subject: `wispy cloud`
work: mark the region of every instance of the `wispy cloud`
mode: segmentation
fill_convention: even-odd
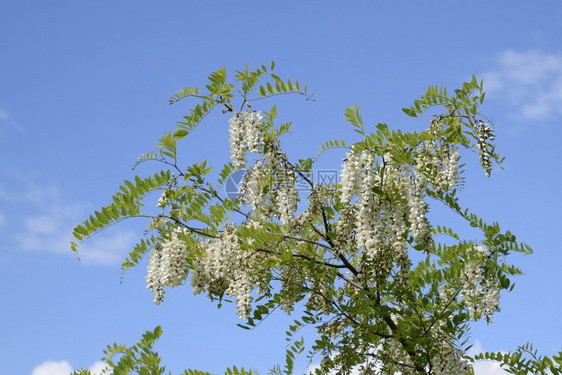
[[[47,361],[37,366],[33,370],[32,375],[70,375],[73,369],[69,362],[65,360],[57,362],[55,361]],[[89,370],[92,375],[98,375],[102,374],[102,371],[107,367],[105,363],[99,361],[90,366]]]
[[[22,250],[31,251],[37,251],[72,256],[69,243],[73,240],[72,230],[89,212],[90,208],[88,204],[67,201],[59,189],[55,185],[39,186],[33,182],[20,182],[25,188],[12,191],[5,186],[0,186],[0,199],[17,206],[25,203],[29,212],[25,215],[17,214],[15,220],[21,220],[21,224],[13,235],[17,247]],[[99,265],[114,265],[123,261],[125,253],[133,247],[135,235],[132,231],[105,232],[96,238],[88,241],[81,247],[79,257],[84,264]],[[0,212],[0,225],[3,217]]]
[[[34,368],[31,375],[69,375],[72,371],[72,367],[69,362],[63,360],[59,362],[53,361],[47,361]]]
[[[550,119],[562,114],[562,53],[557,54],[540,52],[534,50],[523,52],[508,50],[500,53],[497,57],[494,68],[483,74],[485,89],[489,94],[491,98],[504,98],[512,108],[513,117],[525,121]]]
[[[8,112],[8,111],[1,107],[0,108],[0,136],[4,135],[7,129],[9,129],[14,130],[18,132],[23,133],[24,130],[22,126],[13,119]]]
[[[86,243],[80,248],[78,256],[85,264],[106,265],[112,265],[120,263],[124,260],[124,255],[127,251],[132,249],[134,244],[135,233],[131,231],[126,231],[124,232],[120,232],[110,235],[101,236],[93,239]]]
[[[498,362],[487,360],[478,360],[473,365],[475,375],[508,375],[509,373],[503,370]],[[473,356],[484,351],[482,344],[477,340],[475,342],[467,354]]]

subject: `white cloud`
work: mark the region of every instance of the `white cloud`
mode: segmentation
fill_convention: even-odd
[[[70,375],[73,369],[69,362],[65,360],[59,362],[51,361],[47,361],[38,366],[33,369],[32,375]],[[98,361],[88,368],[92,375],[101,375],[103,370],[108,367],[104,362]]]
[[[484,89],[494,98],[505,98],[512,107],[514,117],[525,121],[549,119],[562,114],[562,54],[550,54],[532,50],[525,52],[507,50],[498,55],[495,68],[483,74],[484,82]]]
[[[73,370],[71,365],[66,361],[64,360],[59,362],[51,361],[47,361],[36,367],[32,370],[32,375],[69,375]]]
[[[98,361],[89,368],[89,372],[90,371],[92,375],[101,375],[103,370],[109,367],[103,362],[99,361]]]
[[[29,232],[39,235],[42,234],[47,234],[55,232],[60,229],[57,220],[51,217],[43,215],[39,215],[41,216],[29,217],[26,220],[26,227]]]
[[[33,183],[27,182],[22,189],[11,191],[4,186],[0,186],[0,200],[4,200],[16,205],[23,202],[32,203],[34,212],[16,220],[23,220],[23,225],[18,226],[22,229],[13,235],[19,249],[30,251],[38,251],[73,256],[69,242],[75,240],[72,234],[73,227],[82,221],[89,213],[90,209],[88,205],[70,202],[64,199],[62,194],[58,188],[52,185],[42,186]],[[84,246],[80,248],[79,256],[84,264],[101,265],[111,265],[118,264],[124,259],[124,255],[133,248],[135,235],[133,231],[108,232],[101,234],[86,242]],[[4,216],[0,215],[0,225]]]
[[[86,264],[105,265],[111,265],[121,263],[124,259],[124,255],[127,251],[132,250],[134,243],[135,233],[131,231],[126,231],[124,232],[120,232],[110,235],[102,234],[100,237],[89,240],[84,245],[80,247],[78,255],[81,260]]]
[[[505,375],[510,373],[505,371],[500,367],[499,363],[494,361],[488,360],[478,360],[473,365],[475,375]],[[476,340],[472,347],[467,353],[468,355],[473,356],[484,351],[483,347],[480,341]]]
[[[25,219],[25,231],[16,235],[15,237],[22,249],[72,255],[70,247],[70,241],[76,241],[71,232],[73,228],[82,218],[78,215],[73,218],[64,218],[56,215],[56,213],[51,213],[35,216],[31,216]],[[84,264],[99,265],[112,265],[120,263],[124,259],[123,255],[134,246],[135,233],[131,231],[111,233],[104,233],[87,241],[80,247],[78,256]]]
[[[473,367],[475,375],[509,375],[509,373],[505,371],[500,367],[499,363],[492,361],[481,360],[474,363]]]

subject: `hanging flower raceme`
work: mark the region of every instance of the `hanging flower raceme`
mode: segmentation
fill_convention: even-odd
[[[255,214],[261,211],[265,202],[266,196],[262,188],[262,184],[266,176],[265,165],[263,161],[259,159],[254,166],[248,169],[241,182],[238,192],[240,195],[240,200],[241,202],[250,204],[254,213]]]
[[[194,294],[199,294],[204,291],[208,291],[209,297],[220,296],[225,293],[230,297],[236,297],[236,312],[241,319],[247,319],[251,310],[251,303],[253,299],[250,293],[255,288],[256,282],[255,272],[259,269],[263,255],[257,252],[252,252],[241,249],[238,237],[233,228],[229,227],[219,236],[208,241],[205,246],[206,253],[198,259],[194,265],[191,277],[191,283]]]
[[[494,140],[495,138],[493,131],[489,124],[482,121],[478,121],[476,131],[476,136],[478,137],[477,146],[479,150],[479,158],[481,165],[484,170],[486,175],[489,176],[491,172],[491,154],[489,148],[488,140]]]
[[[353,197],[361,187],[361,183],[363,180],[363,175],[366,170],[371,170],[373,167],[373,157],[369,153],[364,152],[359,155],[353,152],[348,152],[344,161],[340,175],[341,184],[340,191],[341,193],[340,198],[342,202],[347,204],[351,201]]]
[[[468,262],[464,269],[463,275],[464,279],[463,284],[463,288],[461,295],[467,306],[472,317],[477,318],[483,314],[489,321],[495,312],[499,310],[499,286],[492,281],[486,279],[483,272],[484,260],[488,255],[488,250],[482,246],[475,246],[474,251],[477,255],[478,259]]]
[[[264,144],[264,135],[263,131],[264,125],[263,118],[261,112],[247,111],[241,113],[241,117],[243,118],[244,122],[244,128],[246,135],[246,142],[248,146],[250,152],[255,153],[261,152]]]
[[[162,254],[161,253],[161,248],[157,246],[157,247],[152,250],[149,256],[148,273],[146,277],[147,283],[147,288],[151,290],[154,296],[153,302],[157,304],[161,303],[163,300],[165,292],[164,288],[164,284],[161,277],[161,271],[160,267]]]
[[[440,177],[441,186],[443,190],[448,190],[452,189],[457,182],[459,177],[458,168],[459,153],[456,146],[448,144],[443,153],[441,179]]]
[[[361,157],[359,167],[360,175],[358,179],[360,185],[359,190],[359,194],[355,206],[357,210],[356,224],[356,241],[358,246],[364,248],[366,254],[371,258],[375,256],[380,245],[379,234],[378,232],[381,221],[380,199],[374,191],[375,184],[379,181],[374,170],[372,155],[364,153]]]
[[[437,353],[433,359],[432,366],[432,374],[439,375],[464,375],[468,373],[469,367],[469,363],[464,357],[464,353],[461,349],[456,348],[447,341],[443,341],[437,351]]]
[[[433,140],[422,143],[419,147],[417,151],[415,166],[417,173],[426,175],[437,191],[438,190],[450,191],[458,181],[459,177],[458,166],[459,154],[456,146],[447,143],[443,144],[439,144]]]
[[[293,171],[288,169],[284,175],[278,176],[280,184],[276,192],[276,198],[278,217],[282,224],[285,225],[293,223],[295,218],[294,215],[297,209],[298,198],[298,191],[295,185],[296,179]]]
[[[155,297],[154,302],[160,304],[163,300],[165,286],[172,287],[180,285],[186,277],[188,268],[187,257],[187,247],[184,242],[180,237],[181,233],[186,233],[184,229],[180,228],[176,228],[171,231],[169,239],[163,241],[153,249],[149,257],[148,274],[146,278],[148,284],[147,288],[152,290]]]
[[[277,147],[273,146],[266,155],[265,159],[257,161],[248,171],[241,182],[239,190],[241,203],[250,203],[254,215],[262,215],[266,217],[277,217],[283,225],[293,224],[295,220],[295,214],[299,200],[299,194],[296,185],[296,176],[292,166],[286,161],[285,157]]]
[[[408,203],[409,207],[408,220],[410,223],[410,231],[415,239],[418,243],[423,242],[427,235],[430,228],[430,224],[427,218],[428,205],[424,200],[426,193],[427,182],[425,177],[416,170],[415,169],[410,178],[410,182],[408,185]]]
[[[378,180],[373,166],[374,156],[367,152],[358,153],[348,152],[341,167],[340,180],[340,200],[344,206],[336,224],[338,246],[345,249],[363,248],[371,255],[376,251],[378,243],[377,229],[380,222],[377,197],[373,191],[373,187]]]
[[[235,169],[243,169],[246,164],[246,155],[248,151],[257,153],[262,150],[264,143],[264,135],[263,131],[264,125],[263,119],[261,112],[247,111],[241,111],[233,116],[229,121],[229,125],[231,158]]]
[[[397,257],[402,258],[407,249],[406,240],[403,235],[408,229],[406,219],[409,215],[409,206],[406,198],[411,190],[411,180],[405,173],[401,165],[392,161],[388,155],[385,155],[386,164],[384,178],[384,188],[395,196],[391,201],[385,200],[385,210],[384,214],[385,218],[385,233],[387,237],[389,245]]]

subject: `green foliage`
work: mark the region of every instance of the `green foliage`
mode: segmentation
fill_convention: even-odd
[[[455,90],[455,95],[448,96],[446,88],[442,86],[429,86],[425,94],[418,100],[414,100],[414,106],[402,110],[410,117],[417,117],[425,112],[429,108],[436,106],[442,106],[449,111],[453,113],[457,112],[461,115],[468,117],[474,116],[478,114],[478,106],[483,103],[485,94],[482,89],[483,85],[483,81],[478,82],[474,74],[470,81],[463,83],[462,88]]]
[[[106,366],[102,374],[122,375],[136,374],[141,375],[161,375],[165,374],[165,366],[160,366],[161,358],[158,352],[154,351],[154,346],[162,334],[162,330],[161,326],[157,326],[151,331],[146,331],[142,336],[138,343],[130,347],[120,344],[109,345],[105,351],[102,360]],[[257,372],[233,366],[232,368],[227,368],[224,375],[257,375]],[[212,373],[188,369],[181,373],[183,375],[214,375]],[[91,375],[90,370],[80,369],[73,372],[72,375]]]
[[[146,331],[138,343],[130,347],[118,344],[109,345],[104,352],[105,356],[102,360],[106,364],[106,368],[103,370],[103,374],[122,375],[134,374],[143,375],[164,375],[165,367],[160,365],[161,359],[158,353],[153,350],[153,346],[162,334],[162,330],[159,325],[152,331]],[[73,372],[73,375],[91,375],[88,370],[81,369]]]
[[[489,353],[489,352],[477,354],[474,359],[477,360],[490,360],[499,362],[502,368],[509,373],[519,375],[525,375],[529,374],[540,375],[555,375],[562,374],[562,350],[551,358],[544,356],[540,356],[530,343],[518,347],[514,352],[502,353],[503,352]]]
[[[506,262],[511,253],[532,254],[532,249],[496,223],[491,224],[462,206],[459,195],[463,185],[462,176],[451,180],[450,175],[462,175],[465,165],[459,163],[458,148],[475,152],[485,173],[503,160],[495,151],[491,129],[477,110],[485,95],[475,76],[450,96],[444,87],[433,86],[404,113],[419,118],[430,108],[440,114],[432,115],[425,130],[405,132],[382,123],[366,127],[358,105],[345,109],[344,116],[361,138],[351,145],[342,140],[327,140],[313,156],[293,162],[283,151],[279,137],[290,132],[291,123],[274,125],[278,107],[273,104],[252,141],[259,145],[243,150],[252,156],[237,197],[222,195],[222,189],[235,175],[236,162],[223,165],[215,183],[209,179],[211,168],[205,160],[185,167],[177,163],[177,141],[186,136],[217,106],[236,121],[241,112],[254,113],[255,101],[291,93],[313,99],[298,81],[285,80],[273,73],[274,63],[250,71],[247,64],[230,82],[225,67],[210,74],[204,96],[197,87],[188,87],[172,96],[170,104],[190,96],[196,104],[173,133],[166,132],[154,151],[143,155],[134,167],[148,160],[161,162],[165,169],[152,176],[124,182],[111,204],[94,213],[73,231],[79,242],[130,216],[150,219],[146,233],[123,262],[123,269],[136,266],[149,251],[158,260],[170,241],[179,241],[184,248],[179,261],[186,263],[182,283],[191,277],[196,293],[203,292],[220,306],[235,296],[239,315],[247,321],[239,327],[252,330],[279,308],[290,314],[297,306],[300,316],[288,327],[285,366],[272,368],[271,375],[293,374],[296,356],[308,349],[309,357],[321,356],[320,373],[348,373],[358,366],[387,373],[430,373],[446,358],[461,370],[466,362],[465,354],[471,321],[490,321],[497,307],[489,302],[514,286],[512,278],[523,272]],[[107,363],[124,371],[164,371],[151,347],[161,332],[154,330],[133,347],[111,346],[107,353]],[[478,357],[495,360],[514,373],[558,371],[560,358],[539,357],[528,345],[511,354],[486,353]],[[356,163],[344,171],[355,176],[349,181],[319,183],[311,179],[313,167],[319,156],[332,148],[345,148],[348,152],[344,163]],[[473,238],[461,238],[462,230],[441,223],[417,222],[434,204],[447,208],[479,233]],[[313,326],[319,335],[312,345],[295,336],[306,326]],[[142,211],[156,189],[162,192],[157,203],[159,214]],[[293,195],[297,178],[308,199]],[[221,269],[204,276],[206,264],[221,264]],[[231,138],[231,150],[246,147],[245,141]],[[178,286],[163,283],[150,288],[163,296],[164,287]],[[230,375],[252,373],[234,367],[226,372]],[[241,299],[237,293],[248,285],[252,288]],[[186,370],[184,374],[206,374],[195,370]],[[112,363],[115,354],[121,355],[119,362]],[[239,133],[248,136],[247,126]],[[75,252],[79,244],[72,243]]]
[[[96,211],[91,216],[80,225],[74,228],[73,235],[80,243],[71,242],[71,247],[74,252],[78,251],[79,246],[84,240],[118,222],[128,218],[146,216],[141,214],[142,201],[147,194],[157,189],[160,189],[171,183],[171,172],[168,170],[155,173],[152,177],[143,178],[135,176],[134,182],[125,180],[123,185],[119,187],[121,191],[115,194],[112,199],[113,203],[104,207],[100,211]]]
[[[199,91],[197,87],[188,87],[174,94],[170,101],[171,105],[185,98],[189,97],[199,101],[191,111],[189,115],[184,116],[184,121],[177,122],[178,127],[174,132],[174,138],[182,139],[198,126],[201,121],[218,105],[223,105],[226,111],[234,111],[231,100],[234,96],[233,91],[237,86],[228,82],[226,68],[222,68],[214,72],[208,77],[209,83],[205,86],[208,92],[205,96],[198,95]],[[240,106],[240,111],[245,105],[250,106],[250,102],[279,95],[295,93],[306,96],[307,100],[312,100],[313,94],[309,94],[306,86],[301,90],[299,82],[292,83],[290,79],[284,80],[273,72],[275,65],[272,61],[269,69],[264,65],[254,71],[250,71],[247,64],[245,70],[236,72],[235,79],[241,86],[243,100]],[[251,95],[257,93],[257,97]]]
[[[362,118],[360,114],[360,108],[357,106],[353,106],[351,107],[346,109],[345,112],[345,120],[349,122],[355,127],[355,131],[363,136],[365,136],[364,126]]]

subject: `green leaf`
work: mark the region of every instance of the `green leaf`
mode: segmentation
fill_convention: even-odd
[[[189,132],[185,129],[181,128],[177,128],[176,130],[175,128],[174,135],[173,133],[174,138],[179,140],[180,139],[184,138]]]
[[[408,108],[402,108],[402,111],[407,115],[411,117],[417,117],[416,111],[414,109]]]

